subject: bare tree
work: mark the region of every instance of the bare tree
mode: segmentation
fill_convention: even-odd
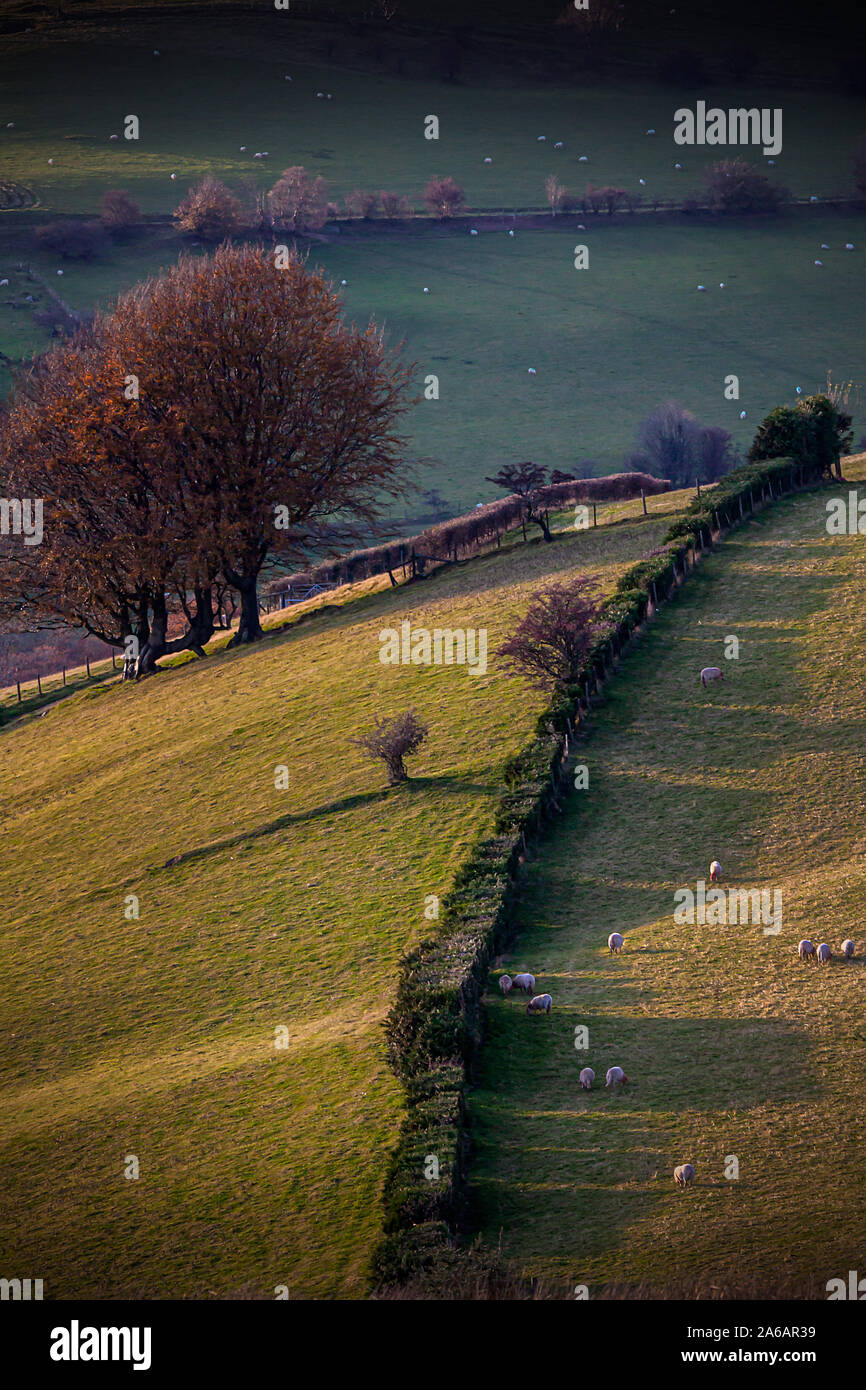
[[[534,597],[526,614],[511,637],[499,649],[497,654],[512,671],[527,677],[536,686],[546,691],[567,687],[577,680],[589,649],[602,633],[602,601],[596,579],[585,575],[578,575],[568,581],[550,586]]]
[[[496,475],[484,478],[511,494],[517,494],[524,502],[524,515],[522,520],[524,540],[526,536],[525,521],[537,524],[541,529],[545,542],[550,542],[553,538],[549,524],[549,514],[546,508],[541,504],[540,489],[544,487],[547,476],[547,469],[528,461],[523,463],[503,466]]]
[[[638,433],[639,451],[648,459],[653,470],[660,476],[670,479],[674,485],[683,485],[694,480],[700,461],[700,440],[701,428],[695,417],[676,402],[668,402],[652,412],[643,422]]]
[[[320,230],[327,218],[326,181],[318,176],[314,178],[303,166],[294,166],[287,169],[270,191],[268,201],[274,225],[286,231],[299,232]]]
[[[386,764],[390,785],[396,785],[409,779],[403,759],[417,752],[428,736],[429,728],[418,719],[414,707],[391,719],[376,717],[374,730],[350,741],[371,757],[380,759]]]

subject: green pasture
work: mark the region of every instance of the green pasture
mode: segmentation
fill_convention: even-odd
[[[352,1297],[367,1290],[367,1260],[379,1232],[381,1180],[401,1115],[400,1089],[385,1064],[383,1027],[402,952],[424,931],[428,895],[442,896],[473,837],[489,830],[505,759],[527,740],[540,702],[495,662],[495,648],[525,609],[530,592],[551,575],[588,568],[608,586],[625,565],[657,544],[669,522],[660,511],[646,519],[565,534],[552,545],[515,545],[397,591],[373,581],[279,630],[259,646],[173,667],[138,687],[100,684],[2,728],[0,786],[3,991],[0,1003],[0,1163],[3,1173],[0,1267],[40,1271],[48,1297],[271,1297],[281,1284],[295,1297]],[[406,617],[416,626],[488,627],[490,665],[483,676],[462,667],[389,667],[379,663],[380,631]],[[374,720],[412,705],[429,724],[431,737],[398,790],[349,741]],[[139,1178],[126,1177],[132,1155],[139,1163]],[[288,789],[276,789],[281,767],[288,771]]]
[[[857,1267],[864,1240],[861,1076],[866,1058],[863,1009],[866,891],[862,817],[866,780],[861,686],[864,659],[862,536],[829,537],[824,529],[826,493],[811,493],[781,503],[730,536],[621,663],[577,758],[589,768],[589,788],[575,793],[530,871],[517,946],[502,967],[530,968],[555,1001],[551,1017],[532,1018],[491,984],[483,1077],[472,1103],[476,1198],[484,1237],[522,1272],[551,1277],[561,1287],[665,1290],[686,1284],[767,1296],[786,1286],[823,1299],[827,1281]],[[782,930],[765,936],[762,925],[675,925],[674,892],[704,878],[716,856],[723,865],[725,887],[782,891]],[[825,968],[800,964],[795,949],[803,936],[830,943],[836,958]],[[623,1066],[631,1084],[621,1095],[603,1089],[609,1066]],[[676,1190],[672,1169],[685,1161],[697,1168],[693,1190]],[[708,663],[724,667],[725,683],[702,690],[697,673]],[[587,1064],[597,1073],[594,1091],[581,1091],[577,1073]],[[607,954],[612,929],[626,937],[621,957]],[[851,963],[837,956],[846,935],[858,944]],[[739,659],[724,660],[724,643],[739,637]],[[577,1027],[588,1028],[588,1048],[575,1047]]]

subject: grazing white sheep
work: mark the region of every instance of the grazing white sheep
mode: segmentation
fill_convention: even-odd
[[[579,1078],[581,1088],[587,1091],[591,1089],[595,1079],[595,1073],[593,1069],[589,1067],[585,1067],[580,1071]]]
[[[674,1179],[676,1184],[681,1187],[688,1186],[692,1184],[694,1177],[694,1168],[692,1164],[687,1163],[685,1164],[676,1166],[674,1170]]]
[[[771,159],[768,159],[768,164],[771,166],[775,166],[775,160]]]
[[[623,1086],[627,1083],[628,1079],[622,1068],[618,1066],[614,1066],[609,1068],[606,1074],[606,1082],[605,1084],[607,1088],[613,1088],[617,1085]]]
[[[682,169],[682,165],[679,163],[675,163],[674,167],[677,171]]]
[[[850,251],[854,249],[854,244],[852,243],[846,243],[845,245],[845,249]]]
[[[117,134],[113,134],[109,137],[111,141],[115,141],[119,138]]]
[[[493,162],[493,161],[492,157],[488,156],[486,158],[485,156],[483,162],[488,163],[488,164]]]
[[[702,284],[698,284],[697,289],[700,291],[705,291],[706,287]]]
[[[646,134],[649,135],[654,135],[656,132],[654,128],[650,128],[646,130]]]
[[[545,141],[547,137],[545,135],[541,135],[536,139],[540,142],[541,142]]]
[[[710,880],[713,884],[722,878],[722,866],[718,860],[713,860],[710,865]]]
[[[8,286],[9,282],[8,278],[3,278],[0,282],[0,287],[4,286]]]
[[[849,938],[847,938],[842,942],[840,950],[841,954],[845,959],[849,959],[853,958],[855,950],[855,944],[853,940]]]
[[[725,287],[725,282],[719,282],[719,287],[720,289]]]
[[[584,155],[582,155],[581,157],[580,155],[578,162],[588,162],[588,156]]]
[[[639,178],[639,184],[643,186],[645,186],[646,180],[643,178]]]
[[[475,236],[479,235],[477,229],[470,229],[470,235]]]
[[[621,934],[617,932],[612,932],[609,936],[608,941],[609,953],[621,953],[623,946],[623,938]]]
[[[740,416],[739,417],[741,420],[746,418],[746,411],[744,410],[740,412]]]
[[[537,374],[536,369],[532,368],[528,368],[528,374]]]
[[[811,195],[810,198],[810,202],[818,202],[818,198],[817,195]]]
[[[819,944],[816,950],[816,958],[818,963],[825,964],[829,962],[832,958],[832,951],[828,944],[825,942]]]
[[[700,675],[701,682],[704,689],[711,681],[724,681],[724,675],[721,669],[717,667],[708,667],[702,669]]]
[[[563,148],[563,141],[559,141],[555,143],[555,149],[559,149]]]
[[[808,939],[802,939],[799,943],[797,948],[799,960],[814,962],[815,947],[812,941]]]
[[[499,980],[499,987],[504,997],[507,996],[513,987],[513,980],[509,975],[503,974]]]
[[[536,982],[535,978],[530,972],[525,972],[517,974],[513,978],[513,987],[521,990],[530,995],[534,991]]]
[[[552,1006],[552,996],[549,994],[543,994],[534,997],[529,1002],[526,1007],[528,1013],[532,1014],[537,1013],[543,1013],[550,1014]]]

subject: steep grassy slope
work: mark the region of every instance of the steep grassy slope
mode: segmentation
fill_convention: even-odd
[[[589,1286],[670,1286],[692,1280],[771,1293],[789,1280],[823,1298],[827,1281],[859,1266],[864,1242],[863,1074],[866,1055],[863,1009],[866,891],[864,714],[863,536],[832,538],[825,533],[825,494],[808,494],[778,505],[726,540],[622,665],[579,757],[589,767],[590,788],[576,794],[530,874],[518,951],[556,1001],[551,1018],[531,1018],[491,988],[484,1078],[473,1100],[478,1205],[485,1235],[523,1270]],[[781,889],[784,917],[779,935],[764,935],[761,925],[693,926],[674,924],[674,891],[697,883],[717,855],[725,869],[725,887]],[[857,959],[812,969],[796,960],[796,943],[804,934],[837,948],[848,934],[858,943]],[[696,1186],[684,1194],[673,1187],[673,1166],[686,1160],[697,1165]],[[605,1070],[622,1064],[633,1084],[623,1095],[603,1090]],[[722,664],[727,682],[704,691],[696,678],[701,666]],[[622,957],[608,957],[606,938],[616,928],[627,938]],[[596,1071],[596,1090],[580,1092],[577,1072],[587,1063]],[[723,660],[724,638],[739,636],[739,659]],[[589,1050],[575,1048],[576,1026],[589,1028]]]
[[[381,1029],[399,956],[422,929],[425,896],[444,893],[467,842],[487,827],[503,761],[528,735],[539,699],[492,664],[484,677],[460,667],[389,668],[379,664],[379,631],[409,616],[413,625],[487,626],[491,652],[525,607],[530,590],[551,572],[590,567],[609,584],[624,565],[657,543],[668,522],[657,517],[502,551],[410,587],[373,593],[320,614],[243,654],[227,653],[165,673],[136,689],[100,686],[3,729],[0,783],[3,993],[0,1002],[0,1166],[3,1172],[0,1268],[46,1279],[46,1296],[271,1296],[284,1283],[295,1297],[362,1295],[367,1257],[377,1232],[379,1183],[401,1110],[398,1089],[384,1063]],[[348,741],[373,718],[414,704],[430,724],[430,737],[408,785],[394,791]],[[275,790],[277,766],[289,769],[289,789]],[[140,1160],[139,1179],[124,1177],[129,1154]],[[126,920],[130,894],[140,899],[140,918]]]

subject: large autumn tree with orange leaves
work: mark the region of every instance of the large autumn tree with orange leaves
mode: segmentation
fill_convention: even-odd
[[[322,275],[286,249],[224,246],[208,257],[185,257],[163,278],[147,282],[122,297],[112,313],[46,355],[18,382],[0,432],[0,478],[7,495],[44,498],[44,540],[37,548],[7,543],[0,554],[0,610],[36,621],[60,617],[120,647],[137,638],[137,674],[147,674],[167,651],[188,648],[201,653],[214,628],[213,586],[226,582],[240,595],[239,643],[261,637],[257,588],[264,566],[298,561],[371,535],[389,497],[398,495],[406,484],[405,439],[399,432],[413,369],[387,350],[374,324],[362,332],[342,321],[339,297]],[[171,601],[186,616],[186,632],[170,641],[166,632]]]

